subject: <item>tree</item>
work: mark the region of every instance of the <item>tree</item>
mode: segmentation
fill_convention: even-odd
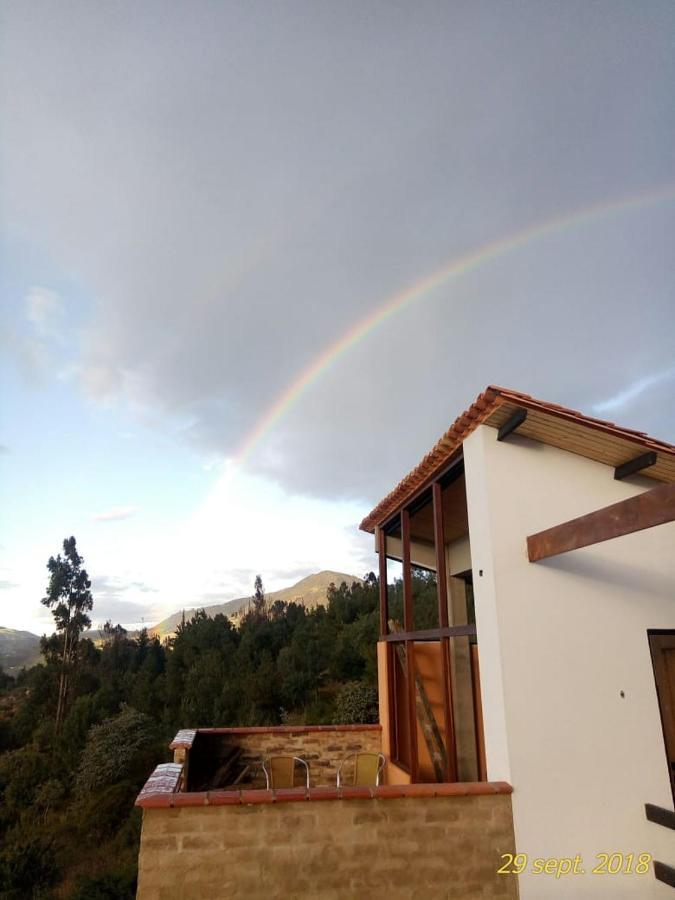
[[[256,619],[260,620],[267,617],[266,610],[266,602],[263,584],[261,576],[258,574],[255,579],[254,585],[253,608],[253,612]]]
[[[83,560],[77,551],[75,538],[71,536],[63,541],[63,556],[50,557],[47,565],[50,575],[47,593],[41,602],[52,610],[57,632],[62,643],[61,652],[59,687],[56,715],[56,730],[59,730],[65,714],[70,674],[76,662],[79,638],[83,630],[91,625],[91,620],[87,614],[92,608],[91,582],[86,571],[82,566]]]
[[[137,770],[147,771],[146,757],[153,752],[157,743],[156,725],[151,718],[123,704],[118,714],[91,728],[87,737],[75,782],[76,793],[81,796],[133,776]]]

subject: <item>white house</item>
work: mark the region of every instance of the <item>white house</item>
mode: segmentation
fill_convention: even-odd
[[[382,735],[389,783],[460,781],[508,782],[513,788],[512,802],[517,858],[505,859],[506,871],[518,871],[522,900],[549,898],[655,898],[671,896],[675,874],[675,446],[511,390],[490,386],[454,424],[426,457],[363,521],[361,528],[374,534],[380,558],[381,636],[378,649]],[[424,582],[414,576],[416,567],[436,574],[438,601],[436,621],[413,594]],[[402,601],[392,590],[392,561],[401,561]]]

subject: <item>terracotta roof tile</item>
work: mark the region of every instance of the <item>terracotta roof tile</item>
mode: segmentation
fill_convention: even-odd
[[[165,763],[158,765],[150,776],[136,799],[136,805],[143,806],[171,806],[171,797],[177,790],[181,779],[183,768],[182,764],[174,763]]]
[[[437,476],[459,450],[465,438],[490,417],[503,403],[514,404],[583,426],[611,437],[623,439],[660,453],[675,457],[675,446],[651,437],[643,432],[619,426],[610,421],[594,418],[561,405],[535,399],[530,395],[507,388],[491,385],[480,394],[469,408],[460,414],[432,449],[422,460],[361,522],[360,529],[372,533],[377,526],[382,524],[416,493]]]
[[[326,787],[281,789],[277,790],[247,790],[182,793],[164,793],[150,792],[146,794],[142,791],[135,804],[145,808],[200,807],[207,806],[265,804],[294,802],[376,800],[443,797],[506,794],[512,793],[512,786],[505,782],[462,782],[452,783],[389,785],[374,787],[348,787],[334,788]]]
[[[189,749],[191,748],[197,733],[197,729],[184,729],[178,731],[170,745],[170,749],[184,748]]]

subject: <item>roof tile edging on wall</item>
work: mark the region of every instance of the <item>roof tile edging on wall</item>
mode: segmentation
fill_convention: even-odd
[[[511,794],[513,790],[510,784],[503,782],[474,782],[390,785],[374,787],[331,787],[299,788],[272,790],[246,790],[176,793],[167,780],[162,783],[155,769],[137,799],[135,805],[144,808],[164,808],[261,804],[314,801],[341,800],[427,798]]]

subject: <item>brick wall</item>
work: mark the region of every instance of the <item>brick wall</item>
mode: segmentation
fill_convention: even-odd
[[[139,862],[138,900],[218,900],[224,898],[384,898],[471,900],[475,898],[518,898],[516,877],[496,875],[501,853],[515,851],[510,793],[434,796],[413,796],[415,789],[433,786],[412,786],[407,797],[394,797],[395,788],[372,789],[370,798],[333,799],[326,791],[326,799],[291,802],[263,802],[222,805],[215,805],[168,808],[145,808]],[[269,800],[269,792],[255,792]]]
[[[255,788],[265,788],[265,779],[260,764],[265,757],[274,755],[297,756],[302,758],[308,763],[310,771],[310,785],[315,786],[335,786],[338,766],[344,758],[358,751],[381,752],[381,730],[380,726],[288,726],[268,729],[260,728],[243,729],[199,730],[189,750],[188,769],[189,790],[198,790],[204,786],[196,781],[203,781],[202,772],[208,771],[209,760],[219,759],[224,745],[240,747],[242,751],[240,763],[251,767],[243,784]],[[182,761],[184,748],[174,744],[175,759]],[[297,766],[297,784],[304,784],[302,771]],[[344,771],[347,775],[349,771],[347,766]]]

